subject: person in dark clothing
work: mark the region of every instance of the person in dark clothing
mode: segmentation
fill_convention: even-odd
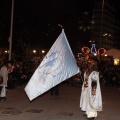
[[[110,79],[109,70],[107,68],[104,73],[105,85],[105,86],[110,87],[111,85]]]
[[[58,85],[54,87],[51,89],[51,91],[50,95],[59,95],[59,90]]]

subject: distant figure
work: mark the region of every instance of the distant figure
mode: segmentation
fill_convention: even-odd
[[[89,120],[94,120],[95,117],[97,117],[97,111],[102,111],[102,100],[100,87],[99,80],[99,74],[96,61],[92,58],[90,59],[88,59],[88,65],[85,71],[84,76],[84,81],[82,86],[82,90],[80,100],[80,106],[81,110],[85,112],[85,113],[82,115],[87,117],[85,118]]]
[[[0,101],[2,101],[6,99],[6,90],[8,78],[8,72],[7,67],[7,63],[8,62],[4,61],[0,64],[0,76],[4,77],[3,78],[3,82],[4,83],[0,84],[1,91],[0,92]]]
[[[58,85],[54,87],[51,89],[51,91],[50,95],[59,95],[59,90]]]

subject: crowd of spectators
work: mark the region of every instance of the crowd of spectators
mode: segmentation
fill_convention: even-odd
[[[100,67],[100,71],[101,75],[100,77],[101,79],[100,80],[106,85],[104,86],[111,87],[120,87],[120,65],[116,65],[110,64],[106,61],[102,63]]]
[[[37,57],[26,57],[22,58],[13,59],[10,61],[6,61],[9,63],[7,64],[8,70],[8,89],[11,88],[9,89],[16,87],[17,85],[20,86],[25,83],[27,83],[40,63],[42,60],[41,58]],[[109,87],[120,87],[120,65],[118,65],[116,66],[106,61],[101,61],[99,64],[98,62],[99,66],[100,78],[100,82],[106,86]],[[83,80],[83,77],[84,71],[86,67],[86,61],[77,59],[78,60],[76,60],[81,72],[78,74],[74,76],[69,79],[69,84],[75,85],[74,84],[74,83],[78,83],[82,84]]]
[[[99,72],[100,76],[99,74],[100,78],[100,82],[106,86],[107,87],[120,87],[120,65],[115,65],[114,66],[113,61],[109,60],[111,61],[107,61],[101,60],[100,62],[98,61],[97,60],[98,64]],[[87,65],[86,61],[84,61],[78,60],[78,64],[80,68],[81,72],[81,76],[83,77],[84,71],[86,67],[86,63]]]
[[[4,59],[1,61],[0,62],[2,65],[2,62],[6,62],[7,63],[8,75],[7,89],[11,89],[17,87],[15,86],[19,86],[23,85],[23,84],[28,82],[35,70],[38,66],[40,64],[41,60],[40,58],[36,57],[32,58],[34,57],[24,57],[26,58],[21,58],[13,59],[10,61],[9,61],[5,59]]]

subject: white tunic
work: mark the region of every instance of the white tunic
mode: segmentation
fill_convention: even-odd
[[[6,66],[2,66],[4,67],[1,67],[0,72],[0,74],[3,78],[3,82],[0,86],[3,86],[7,87],[8,75],[8,71]]]
[[[88,80],[88,77],[85,71],[84,76],[84,81],[82,86],[82,90],[80,100],[80,106],[81,110],[86,111],[87,106],[88,94],[87,95],[88,91],[88,87],[84,87],[86,80],[85,82],[86,77]]]
[[[102,100],[100,87],[99,80],[99,72],[93,71],[88,77],[88,87],[84,87],[84,85],[85,79],[82,86],[82,89],[80,101],[80,107],[82,111],[86,111],[86,113],[88,118],[93,117],[97,117],[97,111],[102,111]],[[92,95],[92,88],[91,83],[92,85],[92,80],[96,81],[97,84],[96,93],[95,95]],[[86,76],[86,72],[84,75],[84,79]]]

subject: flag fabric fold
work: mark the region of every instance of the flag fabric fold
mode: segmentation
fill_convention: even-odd
[[[73,76],[79,72],[79,68],[78,67],[75,59],[71,49],[69,45],[68,41],[64,32],[64,28],[61,33],[58,37],[54,44],[53,44],[51,48],[46,55],[43,60],[35,71],[25,88],[25,91],[30,101],[31,101],[40,95],[44,93],[53,87],[57,85],[67,79]]]

